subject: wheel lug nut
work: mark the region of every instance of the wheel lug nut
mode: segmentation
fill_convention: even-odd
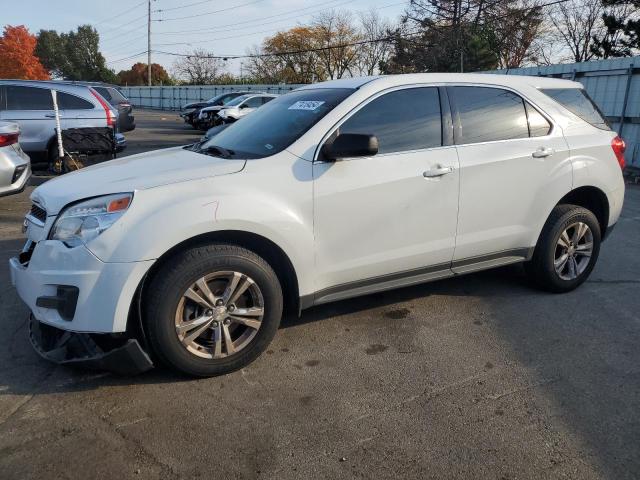
[[[218,325],[218,323],[219,322],[216,321],[212,322],[212,326],[215,327],[219,326]]]
[[[229,305],[228,310],[229,311],[233,311],[235,310],[235,306],[232,304],[233,305]]]
[[[217,306],[223,306],[224,304],[224,300],[220,299],[218,299],[215,304]]]
[[[213,310],[209,309],[205,311],[205,315],[209,316],[213,315]]]
[[[224,322],[225,325],[229,325],[231,323],[230,319],[225,319]]]

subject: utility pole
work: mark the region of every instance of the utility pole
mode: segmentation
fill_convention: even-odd
[[[149,88],[152,84],[151,73],[151,0],[148,0],[148,48],[147,52],[148,56],[148,84]]]

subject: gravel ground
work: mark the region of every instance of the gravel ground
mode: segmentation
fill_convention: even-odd
[[[41,360],[29,347],[25,329],[27,312],[10,285],[7,268],[0,269],[0,316],[5,334],[0,336],[0,477],[4,479],[53,478],[159,478],[361,478],[632,479],[640,477],[640,254],[640,187],[629,187],[620,224],[602,248],[600,260],[589,281],[576,291],[565,295],[544,294],[530,288],[519,266],[515,266],[313,308],[299,318],[287,318],[269,350],[248,368],[227,376],[203,380],[185,379],[161,370],[130,378],[58,367]],[[128,135],[128,153],[193,141],[200,135],[180,122],[174,114],[136,111],[137,130]],[[27,209],[29,188],[24,194],[0,199],[0,260],[3,264],[22,247],[21,218]]]

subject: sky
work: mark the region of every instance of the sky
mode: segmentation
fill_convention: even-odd
[[[151,0],[152,15],[151,30],[152,51],[187,53],[196,48],[203,48],[217,55],[228,56],[245,54],[248,48],[261,43],[264,38],[297,25],[309,22],[315,13],[332,9],[356,12],[376,9],[381,16],[396,21],[409,1],[407,0],[177,0]],[[101,38],[101,50],[111,68],[117,72],[128,68],[138,61],[146,63],[147,37],[147,0],[24,0],[20,2],[11,2],[11,8],[2,8],[2,25],[25,25],[31,33],[37,33],[41,29],[53,29],[59,31],[75,30],[78,25],[89,24],[97,28]],[[152,62],[161,64],[170,71],[177,57],[164,53],[153,52]],[[227,60],[227,70],[234,74],[240,73],[242,59]]]

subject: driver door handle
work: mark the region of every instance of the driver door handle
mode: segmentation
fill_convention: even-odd
[[[554,150],[553,148],[545,147],[541,147],[532,153],[533,158],[544,158],[553,155],[555,151]]]
[[[453,172],[453,166],[445,166],[438,165],[433,168],[429,170],[423,172],[423,177],[430,178],[439,177]]]

